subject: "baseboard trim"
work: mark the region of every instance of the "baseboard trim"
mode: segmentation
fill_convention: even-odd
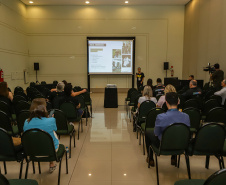
[[[94,93],[104,93],[105,92],[105,88],[91,88],[90,91]],[[117,88],[119,94],[120,93],[127,93],[129,89],[130,88]]]

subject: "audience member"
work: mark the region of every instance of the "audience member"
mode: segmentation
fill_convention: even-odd
[[[221,69],[220,71],[220,65],[217,63],[214,65],[215,71],[214,73],[210,73],[210,76],[213,82],[213,85],[216,90],[219,90],[221,87],[221,83],[223,79],[224,81],[224,73]]]
[[[30,110],[30,118],[25,121],[24,125],[23,130],[26,131],[30,129],[36,128],[45,131],[50,134],[53,140],[56,152],[57,150],[58,152],[59,145],[59,141],[55,132],[57,130],[56,121],[54,117],[49,118],[48,115],[48,113],[46,109],[46,103],[44,98],[37,98],[39,99],[34,99],[32,102]],[[49,171],[51,174],[56,168],[56,164],[53,163],[55,162],[50,162]]]
[[[224,79],[221,83],[222,89],[221,90],[214,93],[214,95],[217,95],[222,97],[222,105],[224,105],[226,98],[226,79]]]
[[[139,98],[138,103],[138,109],[140,107],[141,103],[142,103],[147,100],[149,100],[153,101],[156,105],[157,101],[155,97],[153,97],[153,95],[152,88],[150,86],[146,86],[144,87],[143,96]]]
[[[182,94],[185,98],[187,100],[192,98],[197,95],[201,95],[202,94],[202,90],[198,87],[197,86],[197,81],[195,80],[191,80],[189,84],[189,88],[186,92]]]
[[[69,82],[66,86],[65,84],[64,90],[64,94],[65,94],[64,98],[60,100],[60,105],[65,102],[72,102],[77,109],[78,110],[78,114],[81,116],[83,113],[83,112],[80,108],[80,104],[76,97],[72,95],[74,94],[72,93],[74,93],[72,89],[72,86]]]
[[[158,147],[162,138],[163,131],[170,125],[174,123],[183,123],[187,125],[188,126],[190,126],[190,120],[188,115],[182,112],[178,111],[177,107],[178,103],[179,102],[177,93],[173,92],[170,92],[165,95],[166,103],[168,110],[166,113],[159,114],[156,119],[154,130],[155,131],[147,130],[146,129],[145,134],[146,148],[149,155],[149,147],[152,143],[156,145]],[[150,165],[153,166],[154,166],[153,152],[154,151],[150,150]],[[171,164],[174,165],[176,164],[175,156],[172,156],[171,160]],[[148,157],[147,160],[148,162]]]
[[[162,82],[161,78],[157,78],[157,84],[158,85],[154,86],[153,94],[155,98],[156,97],[159,96],[164,95],[164,91],[165,87],[162,83]]]
[[[147,85],[151,87],[152,91],[154,89],[153,82],[153,81],[150,77],[147,81]]]
[[[162,107],[165,102],[165,96],[167,93],[172,92],[176,92],[176,90],[174,86],[170,84],[166,86],[164,92],[165,95],[163,95],[160,97],[156,105],[158,107],[162,108]]]
[[[48,99],[51,103],[53,107],[53,108],[58,109],[60,108],[60,101],[64,96],[64,90],[65,84],[62,82],[60,82],[57,84],[56,91],[52,91],[49,96]]]
[[[194,75],[190,75],[188,79],[189,80],[194,80]]]
[[[0,101],[3,101],[9,104],[10,105],[13,100],[13,96],[12,91],[11,93],[8,89],[8,85],[7,82],[0,82]]]

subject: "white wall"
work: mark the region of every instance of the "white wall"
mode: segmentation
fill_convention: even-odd
[[[11,72],[18,72],[18,74],[22,74],[24,69],[28,68],[28,49],[27,45],[26,26],[26,8],[23,3],[17,0],[0,0],[0,68],[2,68],[4,72],[5,79],[8,83],[9,87],[13,89],[17,85],[21,86],[25,88],[27,84],[24,84],[24,80],[11,80]]]
[[[38,74],[39,81],[45,80],[50,83],[55,79],[59,81],[64,79],[70,81],[75,85],[79,85],[85,87],[87,86],[87,57],[86,36],[136,36],[136,69],[139,65],[146,76],[146,80],[150,77],[156,80],[157,77],[164,77],[165,73],[163,70],[163,62],[168,60],[175,69],[175,76],[182,77],[183,44],[184,20],[184,6],[27,6],[28,38],[29,54],[29,68],[32,74],[31,79],[35,80],[35,72],[33,69],[33,62],[40,62],[40,70]],[[103,88],[108,83],[116,83],[118,87],[125,88],[131,87],[131,76],[95,76],[91,78],[91,88]]]
[[[184,49],[183,76],[184,78],[190,74],[194,74],[197,79],[204,79],[207,81],[209,80],[209,76],[207,72],[203,72],[203,67],[207,66],[207,62],[213,64],[218,62],[221,66],[221,67],[226,73],[226,54],[225,50],[226,46],[226,0],[193,0],[187,4],[185,14],[185,26]]]

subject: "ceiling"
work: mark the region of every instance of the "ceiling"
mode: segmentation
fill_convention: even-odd
[[[89,5],[184,5],[190,1],[191,0],[127,0],[130,2],[127,4],[125,4],[125,0],[87,0],[90,2]],[[88,6],[85,3],[86,0],[21,0],[24,4],[29,5],[84,5]],[[31,4],[29,3],[29,1],[33,1],[35,3]]]

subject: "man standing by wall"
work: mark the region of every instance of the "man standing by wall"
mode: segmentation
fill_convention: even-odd
[[[212,74],[211,72],[210,76],[213,82],[213,85],[216,90],[220,90],[221,86],[221,83],[224,79],[224,73],[221,69],[220,71],[220,66],[217,62],[214,66],[214,67],[216,71]]]
[[[140,86],[143,86],[144,77],[145,77],[143,72],[141,72],[141,68],[139,66],[138,68],[138,73],[136,73],[137,83],[137,88],[138,90]]]

